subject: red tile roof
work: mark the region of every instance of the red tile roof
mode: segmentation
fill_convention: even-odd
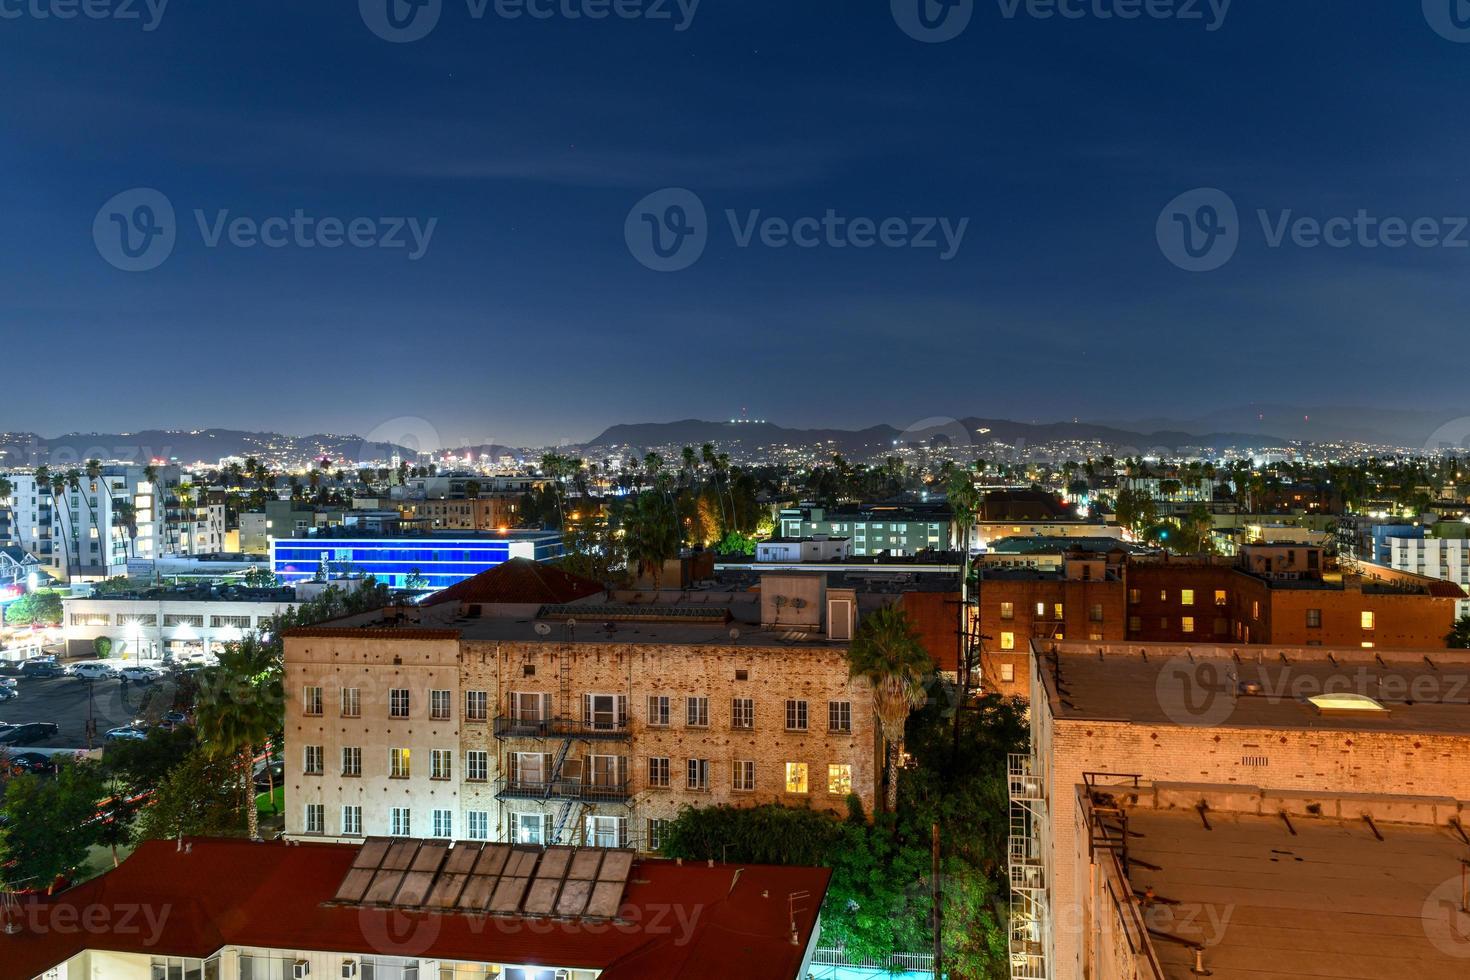
[[[567,572],[556,566],[521,558],[513,558],[426,598],[420,605],[435,605],[455,601],[472,604],[510,603],[515,604],[563,604],[603,592],[603,584]]]
[[[655,859],[635,861],[618,922],[426,913],[326,905],[352,865],[358,846],[326,843],[259,843],[185,838],[186,853],[172,841],[146,841],[118,869],[54,897],[33,899],[19,913],[23,928],[14,935],[0,933],[0,980],[33,978],[86,949],[206,958],[228,944],[286,950],[507,962],[603,971],[600,980],[673,980],[678,977],[796,978],[830,879],[829,869],[690,864]],[[797,943],[790,935],[794,908]]]

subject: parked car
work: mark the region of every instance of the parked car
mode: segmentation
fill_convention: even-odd
[[[31,752],[26,752],[10,756],[8,761],[12,774],[16,775],[27,774],[50,774],[56,772],[56,765],[52,757],[41,753]]]
[[[0,677],[0,688],[18,689],[18,682],[16,678],[10,677]]]
[[[280,760],[273,760],[269,765],[270,779],[267,778],[267,766],[263,763],[257,764],[254,777],[255,788],[257,793],[264,793],[269,791],[273,788],[279,788],[283,785],[284,773],[284,763]]]
[[[19,670],[21,676],[31,678],[45,678],[62,676],[66,671],[52,658],[35,658],[22,663]]]
[[[0,687],[0,702],[4,702],[18,697],[19,693],[17,689],[12,687]]]
[[[36,723],[23,723],[16,725],[5,731],[0,733],[0,745],[23,745],[38,744],[56,736],[60,730],[57,724],[48,722]]]
[[[139,740],[144,740],[147,736],[147,731],[133,726],[125,726],[109,730],[105,735],[106,741]]]
[[[111,679],[117,676],[116,670],[112,666],[102,663],[81,663],[69,668],[70,675],[87,680],[96,680]]]
[[[160,673],[151,667],[135,666],[129,666],[121,669],[120,676],[129,681],[144,683],[152,683],[160,678]]]

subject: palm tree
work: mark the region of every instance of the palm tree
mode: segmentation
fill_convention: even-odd
[[[64,526],[60,520],[60,513],[63,505],[68,515],[67,524],[75,525],[65,495],[70,473],[75,471],[68,471],[68,474],[52,473],[49,478],[49,483],[53,506],[61,533],[61,540],[67,577],[70,582],[72,566],[70,544],[72,536],[68,527]],[[77,564],[80,564],[79,544]]]
[[[624,517],[624,542],[628,562],[640,572],[649,571],[652,575],[657,590],[665,561],[678,555],[681,537],[675,513],[665,494],[658,490],[650,490],[640,494],[632,503]]]
[[[12,503],[10,499],[13,489],[13,484],[10,479],[0,474],[0,515],[7,515],[12,509]],[[8,526],[13,522],[8,518],[4,523]]]
[[[204,748],[211,758],[234,761],[241,780],[242,804],[245,810],[247,834],[251,840],[259,838],[258,814],[255,800],[253,770],[256,751],[265,747],[272,733],[281,727],[279,707],[282,703],[281,664],[267,645],[252,633],[236,643],[229,644],[219,658],[218,666],[208,668],[201,679],[197,725]]]
[[[914,632],[901,608],[890,604],[865,617],[848,652],[850,677],[867,679],[871,686],[874,705],[885,744],[886,807],[890,813],[896,812],[898,801],[897,767],[899,750],[909,714],[925,702],[923,679],[934,671],[932,661]]]

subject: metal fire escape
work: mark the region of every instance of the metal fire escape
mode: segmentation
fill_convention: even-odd
[[[1011,754],[1008,767],[1010,808],[1009,813],[1008,861],[1011,906],[1009,937],[1010,977],[1014,980],[1050,980],[1051,976],[1046,956],[1049,921],[1043,860],[1047,804],[1042,780],[1033,771],[1033,760],[1028,754]]]

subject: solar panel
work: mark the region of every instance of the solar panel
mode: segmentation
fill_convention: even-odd
[[[598,877],[597,872],[602,860],[603,851],[593,848],[583,848],[577,852],[568,877],[583,880],[594,880]]]
[[[424,904],[448,852],[447,844],[440,842],[427,842],[420,847],[409,870],[405,875],[401,886],[394,900],[394,904],[403,907],[417,907]]]
[[[377,837],[368,839],[359,849],[353,863],[353,868],[366,868],[375,869],[379,867],[391,844],[391,839]]]
[[[631,850],[609,850],[604,853],[604,858],[598,876],[599,880],[626,883],[630,875],[634,856]]]
[[[621,906],[621,901],[626,885],[626,881],[598,881],[593,888],[591,896],[582,914],[587,917],[612,919],[616,916]]]
[[[489,911],[502,914],[514,914],[520,910],[521,904],[531,880],[529,877],[505,875],[500,878],[488,907]]]
[[[333,901],[357,903],[362,900],[376,872],[373,868],[352,868],[347,874],[334,897]]]

